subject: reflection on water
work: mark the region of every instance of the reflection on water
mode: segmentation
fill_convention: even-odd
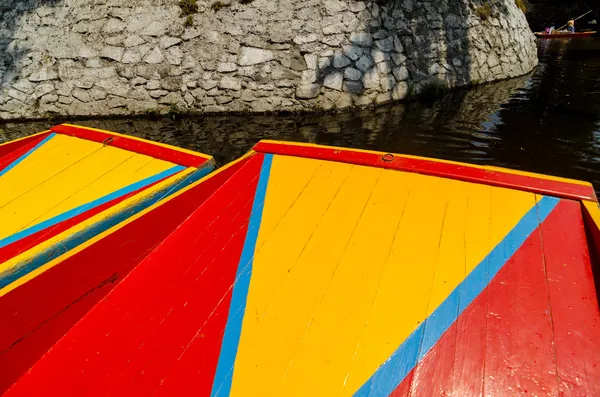
[[[341,114],[303,115],[210,116],[178,120],[162,119],[80,120],[76,123],[138,136],[212,154],[220,164],[230,161],[246,152],[255,143],[262,138],[298,141],[411,154],[515,168],[592,181],[600,190],[600,38],[540,41],[540,66],[530,76],[454,93],[431,105],[413,103]],[[0,140],[8,140],[46,129],[50,122],[31,122],[0,125],[4,132]]]

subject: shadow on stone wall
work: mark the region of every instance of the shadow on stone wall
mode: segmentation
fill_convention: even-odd
[[[430,156],[465,161],[486,161],[494,156],[480,150],[480,146],[491,147],[494,141],[492,136],[487,137],[485,131],[493,128],[494,115],[513,94],[523,87],[527,78],[517,78],[497,83],[449,93],[444,99],[425,106],[419,103],[399,104],[345,113],[286,115],[255,115],[251,117],[236,115],[177,118],[161,118],[153,120],[144,118],[79,120],[78,124],[120,132],[213,155],[220,166],[240,157],[261,139],[272,139],[305,142]],[[69,120],[21,123],[7,123],[0,126],[5,132],[4,136],[0,135],[0,142],[19,138],[48,128],[56,123]]]
[[[522,14],[512,0],[310,0],[299,2],[288,0],[255,0],[250,3],[226,0],[229,5],[214,13],[208,0],[198,0],[199,12],[194,15],[194,25],[186,28],[176,0],[89,1],[73,0],[68,7],[55,0],[8,1],[11,5],[7,15],[0,15],[0,22],[8,21],[8,25],[0,31],[0,40],[5,51],[0,98],[0,117],[11,119],[22,117],[44,117],[50,114],[89,116],[98,115],[127,115],[154,110],[165,111],[171,107],[200,112],[312,111],[316,109],[341,109],[385,103],[423,92],[458,87],[521,75],[530,71],[535,64],[535,43]]]
[[[349,8],[356,18],[358,29],[346,35],[329,36],[341,49],[325,56],[316,56],[314,47],[305,44],[302,39],[296,42],[300,51],[304,56],[309,70],[302,72],[302,78],[296,94],[301,98],[314,98],[321,92],[319,104],[322,109],[343,108],[351,104],[361,106],[384,103],[421,94],[429,97],[438,95],[448,89],[484,83],[494,80],[521,75],[528,70],[526,56],[514,51],[507,51],[516,36],[510,34],[509,29],[517,27],[514,21],[516,6],[503,0],[441,0],[427,1],[405,0],[377,0],[369,2],[350,2]],[[335,1],[325,1],[324,32],[335,31],[340,26],[352,26],[352,17]]]
[[[38,101],[40,97],[49,92],[42,86],[34,87],[35,83],[46,80],[46,75],[54,62],[51,57],[40,57],[36,59],[30,56],[28,49],[23,40],[27,37],[20,37],[20,34],[35,33],[35,26],[39,24],[44,25],[44,18],[50,14],[49,10],[53,7],[61,4],[63,0],[1,0],[0,5],[0,20],[2,24],[0,28],[0,105],[6,101],[2,96],[15,98],[23,103]],[[41,66],[31,75],[29,80],[23,80],[13,86],[18,77],[21,70],[30,67]],[[29,27],[28,31],[17,33],[18,25]],[[22,18],[28,19],[23,24]],[[20,106],[16,102],[15,107]],[[34,18],[37,23],[33,23]]]

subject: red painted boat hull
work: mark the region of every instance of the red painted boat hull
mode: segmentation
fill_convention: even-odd
[[[592,31],[591,32],[587,32],[565,33],[558,33],[548,34],[541,32],[536,32],[535,35],[539,38],[545,39],[564,38],[579,38],[590,37],[596,35],[597,31]]]

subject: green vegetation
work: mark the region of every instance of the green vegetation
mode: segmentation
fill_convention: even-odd
[[[193,14],[197,13],[199,9],[197,2],[197,0],[179,0],[179,6],[181,9],[181,16],[185,16],[186,18],[184,22],[184,27],[189,27],[193,26],[194,21]]]
[[[524,12],[522,13],[527,13],[527,5],[526,5],[524,0],[515,0],[516,6]]]
[[[190,16],[198,12],[198,7],[197,0],[180,0],[179,2],[179,6],[181,9],[181,15],[184,16]]]
[[[211,8],[215,13],[223,8],[228,7],[232,4],[218,0],[214,2],[213,2],[211,6]]]
[[[431,81],[424,85],[418,95],[418,99],[425,102],[433,102],[438,99],[445,95],[448,91],[448,89],[444,83],[440,81]]]
[[[154,120],[160,118],[161,116],[161,114],[159,110],[150,108],[148,109],[146,109],[144,113],[147,117]]]
[[[182,112],[179,107],[176,103],[170,103],[168,113],[170,116],[175,115],[182,113]]]
[[[480,19],[485,21],[486,20],[492,16],[492,11],[491,7],[488,2],[479,6],[475,10]]]

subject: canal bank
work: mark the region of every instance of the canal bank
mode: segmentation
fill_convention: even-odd
[[[596,187],[600,186],[600,39],[546,41],[539,49],[540,65],[531,75],[452,93],[430,105],[411,103],[336,114],[272,116],[268,115],[191,117],[178,119],[164,118],[85,119],[75,121],[80,124],[117,131],[214,155],[221,165],[242,155],[259,140],[264,138],[316,143],[411,154],[490,165],[502,166],[591,181]],[[12,140],[47,128],[59,120],[23,123],[1,123],[0,141]]]
[[[534,38],[523,13],[513,0],[450,0],[442,2],[396,1],[314,0],[299,3],[291,0],[159,0],[106,1],[76,0],[6,0],[0,7],[0,119],[45,118],[57,115],[81,116],[131,115],[175,110],[201,113],[220,112],[310,111],[367,107],[402,100],[423,91],[462,87],[523,75],[533,69],[537,63]]]

